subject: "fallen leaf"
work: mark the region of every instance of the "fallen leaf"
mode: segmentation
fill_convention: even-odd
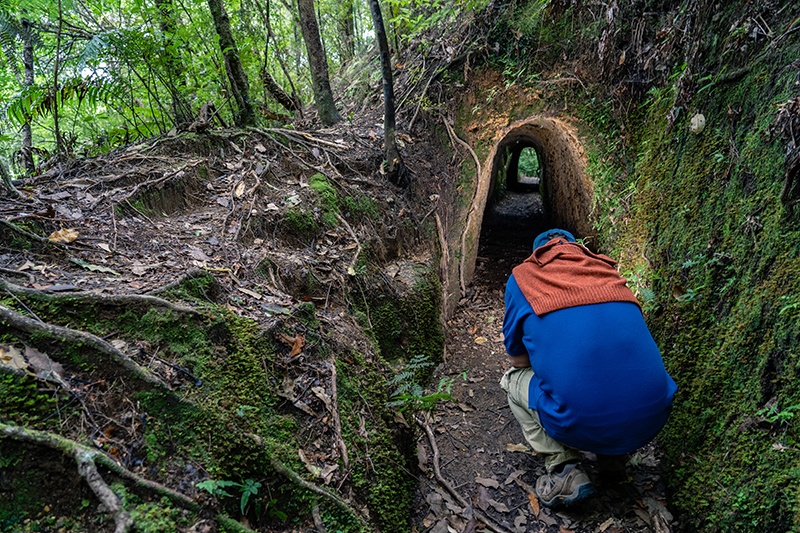
[[[333,473],[340,467],[336,464],[326,464],[321,470],[319,476],[324,480],[324,484],[328,485],[330,483]]]
[[[246,187],[246,183],[243,181],[238,184],[237,185],[234,190],[234,196],[237,198],[241,198],[244,194]]]
[[[604,522],[598,526],[601,532],[605,532],[609,527],[615,524],[615,520],[613,517],[608,519]]]
[[[188,246],[189,255],[194,259],[201,261],[209,261],[210,259],[204,251],[199,248]]]
[[[496,479],[488,478],[476,477],[475,480],[476,483],[485,487],[499,488],[499,483]]]
[[[290,357],[293,357],[299,354],[304,346],[305,342],[303,335],[298,333],[295,337],[293,342],[292,347],[290,354]]]
[[[8,346],[0,345],[0,365],[9,368],[13,371],[26,371],[28,365],[20,351],[12,346]]]
[[[320,386],[311,387],[311,391],[321,400],[322,400],[326,407],[329,412],[333,412],[332,406],[331,397],[326,393],[324,388]]]
[[[25,349],[25,355],[31,367],[33,367],[35,373],[48,373],[52,372],[58,374],[63,374],[64,370],[62,366],[58,363],[53,361],[49,356],[32,347],[26,346]]]
[[[516,518],[514,522],[514,526],[516,531],[521,532],[525,532],[526,530],[525,526],[527,525],[527,519],[525,515],[519,514]]]
[[[250,296],[256,299],[256,300],[260,300],[262,297],[262,295],[254,291],[241,287],[236,286],[238,287],[236,288],[241,292]]]
[[[540,505],[538,500],[535,494],[529,493],[528,496],[529,502],[535,516],[539,517],[538,516],[540,512]]]
[[[528,452],[529,450],[528,446],[524,444],[508,443],[506,446],[506,450],[510,452]]]
[[[488,510],[491,500],[488,491],[486,487],[480,486],[478,492],[476,503],[477,507],[484,511]]]
[[[500,513],[507,513],[511,512],[507,505],[501,502],[492,499],[488,501],[490,505],[491,505],[494,510]]]
[[[78,238],[79,234],[77,230],[72,228],[64,228],[54,232],[50,234],[48,238],[51,242],[68,243],[72,242]]]
[[[563,526],[559,526],[559,533],[574,533],[573,530],[566,528],[568,527]]]
[[[525,470],[519,469],[509,475],[505,481],[504,480],[503,485],[508,485],[512,483],[518,478],[525,473]]]
[[[479,337],[475,337],[474,341],[475,343],[480,345],[484,344],[489,341],[488,340],[486,337],[482,336],[477,336]]]
[[[97,243],[97,246],[103,250],[109,253],[111,253],[111,250],[109,245],[105,243]]]
[[[320,468],[310,461],[306,454],[302,449],[298,449],[298,454],[301,460],[304,464],[309,472],[315,477],[319,477],[322,471]]]
[[[120,276],[120,274],[112,269],[107,267],[91,264],[85,261],[71,257],[70,261],[78,265],[87,270],[95,272],[99,272],[112,274],[116,276]]]

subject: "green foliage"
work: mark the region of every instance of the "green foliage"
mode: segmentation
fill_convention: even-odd
[[[518,168],[520,174],[525,176],[538,177],[541,171],[541,165],[537,151],[533,148],[526,148],[521,151],[519,159]]]
[[[228,488],[235,488],[239,489],[240,495],[240,512],[245,516],[245,511],[251,496],[257,496],[262,484],[252,479],[247,479],[242,483],[226,480],[207,480],[197,483],[196,487],[207,492],[214,496],[232,497],[233,496],[224,489]]]
[[[420,382],[428,374],[425,370],[435,365],[426,356],[416,355],[406,364],[404,369],[387,383],[395,389],[390,395],[390,401],[386,402],[386,406],[399,408],[400,412],[413,411],[432,411],[441,401],[455,401],[450,392],[455,379],[448,376],[441,378],[435,392],[426,394]],[[461,375],[466,380],[466,371]]]

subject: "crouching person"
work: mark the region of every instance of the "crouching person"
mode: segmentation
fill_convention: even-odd
[[[532,255],[514,269],[505,290],[504,344],[512,366],[499,383],[507,393],[510,407],[531,447],[545,462],[546,473],[537,480],[535,490],[540,503],[550,507],[574,504],[592,495],[595,489],[588,476],[580,468],[581,450],[597,454],[600,469],[624,478],[624,456],[651,441],[666,423],[677,387],[665,369],[660,353],[646,325],[638,302],[609,257],[594,253],[577,243],[570,231],[554,229],[539,235],[535,240]]]

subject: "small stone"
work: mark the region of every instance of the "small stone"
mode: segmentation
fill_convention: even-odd
[[[706,120],[703,114],[697,112],[691,119],[690,123],[689,128],[693,133],[698,134],[704,130],[706,124]]]

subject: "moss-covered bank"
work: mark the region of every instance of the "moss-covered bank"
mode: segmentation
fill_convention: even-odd
[[[301,303],[267,327],[209,300],[217,291],[211,277],[192,279],[169,292],[168,298],[191,304],[198,313],[97,302],[91,306],[76,298],[27,293],[18,300],[4,299],[3,305],[33,314],[47,323],[58,324],[113,340],[116,347],[159,377],[164,386],[133,381],[90,345],[65,344],[52,336],[23,332],[4,324],[0,344],[36,347],[64,366],[59,370],[68,387],[45,387],[41,377],[0,372],[0,421],[54,433],[97,448],[133,472],[198,499],[205,510],[187,510],[105,472],[106,480],[135,521],[137,531],[160,531],[185,529],[213,512],[244,520],[256,529],[290,529],[310,521],[313,513],[332,531],[405,531],[411,513],[410,432],[394,422],[395,412],[386,406],[391,370],[353,321],[335,326],[310,303]],[[13,498],[0,498],[0,531],[38,530],[103,531],[110,520],[78,473],[71,457],[32,444],[20,446],[0,438],[0,491],[11,491]],[[417,307],[414,315],[438,333],[438,307],[434,296],[429,307]],[[324,497],[335,485],[348,491],[344,498]],[[286,468],[305,478],[306,486],[286,476]],[[402,316],[397,323],[404,332],[412,325]],[[334,409],[342,419],[340,428],[333,421]],[[339,438],[348,452],[337,454]],[[289,352],[301,345],[301,359]],[[369,519],[362,515],[361,506],[369,507]],[[309,483],[323,488],[309,491]]]
[[[506,83],[537,91],[536,110],[550,109],[579,118],[595,195],[594,221],[602,249],[620,260],[620,267],[643,302],[648,322],[679,388],[671,420],[659,439],[666,453],[664,468],[681,531],[800,531],[800,426],[795,415],[800,408],[800,217],[794,204],[797,176],[787,172],[787,162],[797,155],[798,116],[795,103],[800,93],[800,45],[797,39],[800,5],[789,3],[642,2],[604,8],[557,2],[529,2],[506,11],[494,37],[503,45],[489,61],[506,75]],[[572,75],[576,84],[552,82]],[[544,70],[550,80],[541,84],[536,80]]]

